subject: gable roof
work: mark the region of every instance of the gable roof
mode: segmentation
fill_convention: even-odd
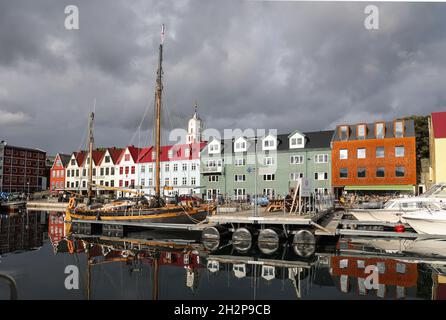
[[[160,155],[160,161],[163,162],[183,160],[190,160],[198,158],[200,152],[204,147],[206,143],[204,141],[199,143],[185,144],[181,144],[165,146],[161,146]],[[155,149],[152,145],[151,147],[142,148],[138,158],[138,163],[144,163],[155,162],[155,158],[152,156]],[[172,158],[169,158],[169,150],[173,150]],[[187,157],[185,151],[187,149],[189,149],[189,154]]]
[[[113,163],[116,164],[121,155],[124,151],[126,149],[120,148],[112,147],[114,148],[109,148],[107,149],[109,153]]]
[[[79,167],[83,165],[86,159],[86,152],[84,151],[80,151],[78,152],[74,152],[73,154],[76,160],[77,164]]]
[[[446,112],[433,112],[431,116],[432,120],[434,138],[446,138]]]
[[[66,168],[71,158],[71,155],[64,154],[58,153],[54,159],[52,166],[52,168],[53,168],[55,164],[57,159],[59,158],[61,162],[63,167]]]
[[[100,165],[100,164],[103,159],[105,155],[105,151],[103,150],[93,150],[92,155],[93,161],[96,166]]]

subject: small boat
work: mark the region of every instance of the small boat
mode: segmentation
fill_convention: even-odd
[[[404,223],[404,219],[401,217],[406,213],[429,209],[430,210],[436,210],[446,208],[446,183],[440,183],[434,185],[424,193],[415,197],[389,199],[384,205],[383,208],[376,209],[366,208],[361,208],[349,209],[347,212],[353,215],[357,220],[362,221],[397,223]]]
[[[446,210],[442,209],[436,210],[424,210],[403,215],[402,217],[416,232],[421,234],[438,235],[446,235]]]
[[[142,194],[134,190],[124,190],[130,193],[138,193],[134,200],[130,201],[126,200],[122,201],[117,200],[105,205],[92,203],[93,197],[92,187],[118,190],[122,188],[100,186],[93,184],[92,170],[88,170],[88,200],[87,204],[82,203],[77,197],[71,197],[66,213],[65,221],[69,222],[73,220],[82,220],[89,221],[93,220],[116,221],[125,221],[151,223],[169,223],[190,224],[199,223],[205,220],[208,215],[215,213],[216,209],[214,205],[205,203],[192,199],[188,199],[172,204],[168,204],[165,198],[161,196],[160,173],[161,129],[161,100],[163,87],[162,80],[163,70],[162,66],[164,27],[163,25],[161,43],[159,47],[159,55],[155,94],[156,109],[155,114],[156,127],[155,128],[155,152],[156,156],[155,177],[155,195]],[[91,113],[89,125],[89,148],[88,167],[92,169],[93,149],[93,128],[94,114]]]
[[[348,210],[348,213],[353,215],[357,220],[362,221],[384,222],[393,223],[404,223],[403,215],[410,212],[414,212],[427,209],[436,210],[446,207],[446,202],[441,201],[433,198],[415,197],[411,197],[409,198],[398,198],[389,200],[382,209],[352,209]]]

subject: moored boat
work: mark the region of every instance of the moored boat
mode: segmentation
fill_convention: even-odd
[[[437,235],[446,235],[446,210],[440,210],[442,209],[433,211],[429,210],[425,210],[408,214],[403,215],[403,217],[408,224],[418,233],[422,234]]]

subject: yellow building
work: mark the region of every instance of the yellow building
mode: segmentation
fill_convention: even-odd
[[[446,112],[435,112],[431,114],[429,126],[430,134],[430,154],[432,170],[432,177],[433,183],[446,183]]]

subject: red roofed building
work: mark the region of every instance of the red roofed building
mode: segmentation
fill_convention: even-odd
[[[430,119],[429,127],[430,133],[430,153],[432,172],[432,177],[433,183],[446,183],[446,112],[432,112]]]
[[[160,156],[160,170],[161,188],[164,188],[165,195],[169,195],[200,194],[200,152],[205,146],[204,142],[187,144],[179,144],[168,146],[162,146]],[[138,161],[138,181],[147,194],[154,194],[155,186],[155,165],[156,155],[154,147],[142,148]]]
[[[66,179],[66,169],[70,161],[70,155],[58,153],[56,156],[52,166],[50,170],[50,191],[53,195],[60,191],[65,189],[66,183],[65,185]]]

